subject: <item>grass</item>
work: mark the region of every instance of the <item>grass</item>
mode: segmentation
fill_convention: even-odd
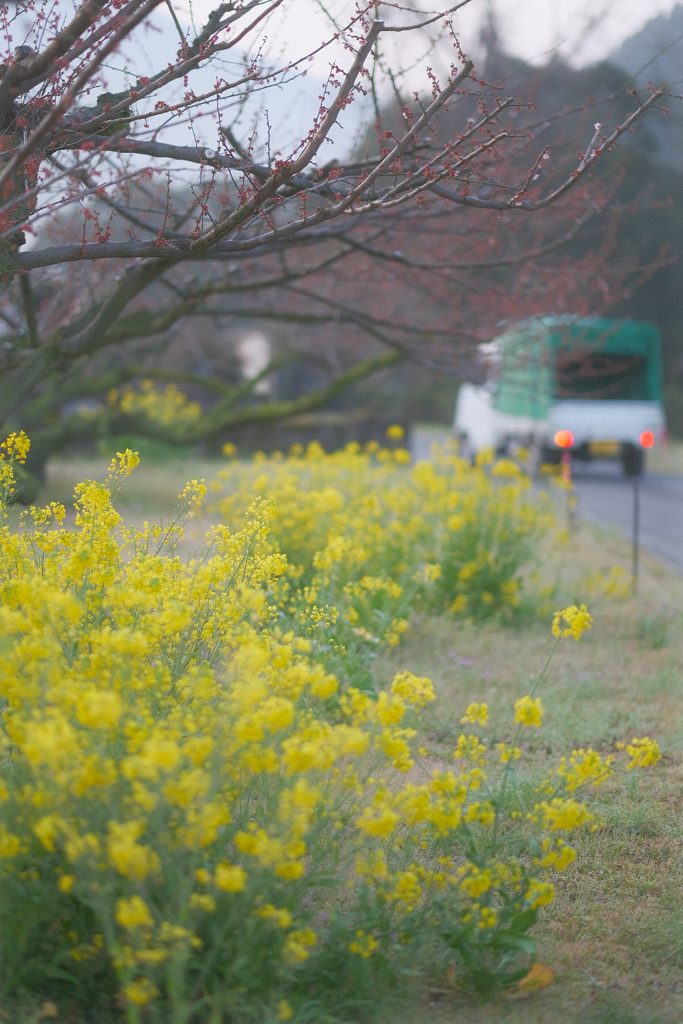
[[[618,741],[648,734],[659,741],[665,756],[658,766],[641,777],[615,778],[596,794],[604,825],[580,845],[577,861],[558,877],[557,897],[536,928],[540,961],[552,967],[554,984],[527,996],[505,996],[493,1004],[473,1005],[448,985],[448,962],[429,965],[425,973],[418,970],[414,998],[379,1014],[382,1024],[445,1024],[455,1019],[461,1024],[679,1024],[683,1019],[683,920],[679,895],[683,891],[682,822],[683,802],[683,705],[680,700],[683,654],[681,640],[683,580],[644,554],[637,593],[624,599],[592,601],[580,592],[583,575],[599,566],[630,565],[630,546],[613,534],[580,524],[572,536],[562,602],[586,600],[594,616],[594,628],[577,643],[568,639],[561,644],[542,693],[547,718],[542,730],[529,740],[525,752],[533,769],[540,771],[570,748],[588,744],[606,752]],[[379,670],[387,680],[400,668],[431,676],[439,694],[439,713],[426,720],[424,741],[432,762],[449,760],[466,703],[485,699],[491,707],[493,740],[507,739],[513,701],[528,690],[529,677],[539,671],[551,642],[549,623],[517,631],[492,625],[462,624],[447,616],[425,616],[413,622],[403,644],[379,661]],[[120,503],[128,519],[168,517],[187,477],[213,476],[215,464],[180,463],[139,469]],[[105,459],[89,463],[53,463],[41,501],[69,500],[75,482],[87,475],[102,477]],[[683,472],[683,445],[677,445],[674,454]]]
[[[657,446],[646,455],[647,466],[652,472],[679,475],[683,475],[683,441],[677,440],[669,440],[665,445]]]
[[[637,596],[593,605],[594,626],[577,644],[570,640],[561,643],[542,693],[547,718],[541,731],[528,742],[524,752],[527,763],[540,771],[570,748],[589,745],[608,753],[616,741],[649,734],[660,742],[664,756],[658,767],[638,778],[614,779],[596,793],[604,826],[579,846],[577,861],[558,877],[556,900],[538,926],[539,960],[554,970],[554,984],[525,998],[503,997],[492,1005],[474,1006],[447,987],[445,964],[423,993],[420,1005],[391,1019],[398,1024],[415,1021],[436,1024],[457,1018],[460,1024],[556,1024],[679,1024],[683,1018],[683,916],[679,902],[683,886],[683,711],[679,694],[683,653],[680,641],[683,582],[649,559],[644,568]],[[459,719],[467,702],[486,700],[492,709],[492,741],[507,739],[513,701],[528,689],[529,676],[539,671],[551,641],[548,629],[530,628],[518,633],[492,626],[455,625],[452,620],[435,616],[414,623],[402,647],[385,660],[387,677],[399,664],[432,677],[439,694],[439,715],[425,736],[430,757],[447,759],[460,730]],[[607,553],[599,533],[582,525],[576,535],[572,553],[587,567],[618,551],[619,542],[610,537]],[[628,557],[627,545],[621,544],[623,559]]]
[[[130,476],[116,503],[118,508],[126,511],[126,517],[155,518],[171,515],[176,507],[178,495],[189,478],[212,479],[223,464],[216,461],[191,460],[184,458],[157,463],[143,459],[140,468]],[[36,500],[37,505],[50,501],[60,501],[69,509],[72,502],[75,485],[84,479],[104,480],[109,458],[103,457],[66,461],[54,460],[48,464],[45,485]]]

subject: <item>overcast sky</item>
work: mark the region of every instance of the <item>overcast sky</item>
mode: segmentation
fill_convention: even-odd
[[[477,63],[483,51],[479,39],[480,26],[490,3],[496,15],[505,51],[541,65],[557,50],[576,67],[589,64],[612,52],[654,16],[671,13],[677,0],[474,0],[454,15],[454,28],[468,56]],[[261,23],[251,38],[252,46],[265,40],[262,51],[274,66],[284,66],[318,47],[335,31],[321,11],[322,6],[343,25],[354,8],[354,0],[296,0],[279,8],[275,17]],[[279,90],[269,90],[263,99],[281,129],[286,126],[292,137],[300,139],[309,126],[319,89],[313,84],[328,77],[330,60],[335,57],[343,67],[348,66],[350,56],[339,47],[336,52],[327,49],[312,61],[298,66],[309,75],[287,88],[281,96]],[[418,41],[409,34],[391,35],[384,43],[398,47],[390,59],[393,70],[412,65],[401,86],[424,90],[427,66],[432,65],[442,81],[454,57],[452,43],[433,52],[426,32]],[[173,0],[173,7],[186,25],[201,26],[219,0]],[[353,147],[363,114],[359,101],[332,133],[340,154]],[[415,10],[430,11],[446,8],[450,0],[412,0]],[[380,6],[379,13],[392,26],[402,18],[406,24],[411,16]],[[165,19],[169,42],[178,37],[165,5],[159,6],[157,16]],[[235,71],[243,55],[229,51],[225,56],[226,69],[236,60]],[[653,54],[643,54],[644,62]]]
[[[504,48],[512,54],[540,63],[544,62],[553,50],[558,50],[575,65],[589,64],[614,49],[656,15],[671,12],[678,0],[471,0],[470,4],[455,14],[454,25],[466,48],[476,57],[478,28],[489,4],[493,7],[504,38]],[[271,43],[275,34],[279,43],[285,43],[290,52],[319,45],[329,31],[329,23],[321,16],[317,0],[298,0],[285,19],[277,25],[277,33],[271,28]],[[191,2],[196,22],[201,22],[218,0],[174,0],[174,9],[187,11]],[[354,6],[350,0],[326,0],[325,7],[342,22]],[[437,3],[424,0],[415,4],[417,9],[428,11],[447,7],[448,1]],[[387,11],[386,20],[391,24],[397,21],[397,12]]]
[[[492,0],[505,42],[505,49],[517,56],[537,62],[544,62],[551,51],[558,49],[576,65],[590,64],[616,48],[627,38],[635,34],[649,20],[660,14],[668,14],[676,5],[676,0]],[[465,35],[476,38],[476,25],[486,7],[486,0],[476,0],[459,15]]]

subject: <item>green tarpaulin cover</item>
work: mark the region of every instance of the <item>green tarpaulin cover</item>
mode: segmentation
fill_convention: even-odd
[[[583,318],[568,316],[554,316],[521,322],[492,341],[499,366],[493,403],[496,410],[503,413],[541,419],[547,417],[551,404],[559,400],[584,399],[662,401],[661,339],[657,327],[650,322],[599,318]]]

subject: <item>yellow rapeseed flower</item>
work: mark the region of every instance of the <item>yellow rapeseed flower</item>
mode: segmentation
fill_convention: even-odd
[[[603,759],[600,754],[590,748],[586,750],[582,749],[571,751],[569,759],[562,757],[556,772],[563,780],[564,788],[571,792],[583,785],[590,784],[594,786],[599,786],[613,773],[612,766],[614,759],[611,755]]]
[[[531,698],[528,694],[517,700],[514,705],[515,711],[514,722],[526,726],[533,726],[538,728],[541,726],[543,717],[543,706],[540,698]]]
[[[265,920],[270,921],[279,928],[288,929],[292,922],[292,913],[286,908],[277,908],[271,904],[266,904],[255,912]]]
[[[564,637],[573,636],[577,642],[583,632],[591,628],[592,618],[585,605],[583,604],[579,607],[572,605],[560,611],[556,612],[552,624],[552,633],[557,637]]]
[[[594,815],[589,812],[585,805],[572,799],[554,798],[550,803],[543,802],[535,806],[535,810],[542,813],[543,827],[555,830],[570,831],[594,820]]]
[[[140,977],[124,986],[123,994],[128,1001],[136,1005],[144,1006],[153,1000],[159,993],[158,989],[148,978]]]
[[[21,851],[22,847],[21,839],[15,834],[9,831],[2,825],[0,828],[0,859],[8,858],[9,859],[14,858]]]
[[[512,759],[518,759],[522,756],[519,747],[501,742],[496,745],[496,749],[498,749],[500,753],[500,762],[506,764]]]
[[[482,907],[480,911],[480,919],[477,926],[482,929],[487,928],[491,928],[495,926],[497,918],[495,910],[492,908],[486,907]]]
[[[399,696],[416,707],[423,707],[426,703],[436,699],[431,679],[427,677],[419,677],[408,671],[404,671],[395,675],[391,684],[391,693]]]
[[[286,964],[294,964],[302,962],[309,957],[311,948],[314,946],[317,940],[317,934],[309,927],[292,931],[288,935],[283,950],[283,958]]]
[[[123,927],[129,930],[141,927],[148,928],[153,926],[154,920],[149,908],[143,899],[137,895],[119,899],[116,905],[115,920]]]
[[[217,865],[214,871],[214,881],[216,886],[223,891],[237,893],[244,890],[247,880],[247,875],[245,870],[239,865],[235,866],[231,865],[226,862],[222,862]]]
[[[468,723],[483,726],[487,723],[489,716],[488,704],[484,703],[473,702],[467,706],[465,714],[460,720],[461,724]]]
[[[369,958],[375,950],[379,948],[379,944],[375,938],[363,930],[357,930],[355,933],[355,939],[349,944],[349,950],[364,958]]]
[[[285,998],[279,1001],[277,1008],[277,1012],[278,1020],[285,1022],[291,1019],[293,1015],[293,1011],[290,1004]]]
[[[151,874],[156,874],[161,866],[158,854],[148,846],[137,843],[138,839],[145,830],[145,822],[138,819],[122,823],[112,820],[108,822],[107,852],[112,866],[124,877],[142,881]]]
[[[0,459],[6,459],[23,464],[25,462],[30,446],[30,441],[23,430],[18,433],[14,432],[10,433],[4,442],[0,443]]]
[[[386,804],[372,807],[367,807],[356,820],[356,827],[366,835],[385,838],[391,834],[400,820],[400,816]]]
[[[96,729],[112,729],[118,722],[123,710],[123,706],[120,695],[112,690],[106,690],[95,687],[90,687],[78,696],[76,706],[76,715],[78,720],[82,725]]]
[[[634,737],[630,743],[626,745],[625,749],[631,759],[627,765],[627,769],[642,768],[655,765],[661,758],[661,754],[659,746],[657,742],[647,737],[640,738]],[[623,747],[623,744],[619,744],[618,747]]]
[[[529,904],[531,909],[533,909],[550,904],[554,898],[554,887],[552,884],[531,878],[528,890],[524,893],[524,898]]]

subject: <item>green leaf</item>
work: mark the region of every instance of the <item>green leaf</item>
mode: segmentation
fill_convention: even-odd
[[[536,942],[534,938],[524,933],[510,929],[502,929],[495,934],[492,941],[492,945],[497,948],[510,949],[516,949],[532,955],[536,954]]]
[[[501,988],[509,988],[514,986],[528,975],[527,967],[523,967],[515,971],[498,976],[498,982]]]
[[[74,974],[65,970],[54,964],[46,963],[40,965],[41,975],[57,980],[62,980],[77,984],[79,980]]]
[[[538,915],[538,908],[530,908],[513,917],[511,924],[511,929],[520,932],[525,932],[536,922]]]

